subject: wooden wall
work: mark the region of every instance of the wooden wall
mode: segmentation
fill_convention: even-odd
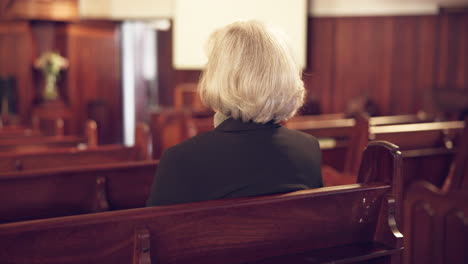
[[[88,23],[82,22],[80,23],[72,23],[68,25],[67,33],[68,37],[67,42],[67,56],[70,62],[70,67],[68,71],[68,83],[69,101],[77,123],[82,124],[90,117],[97,118],[100,134],[100,142],[105,143],[110,143],[121,142],[122,136],[122,99],[121,76],[121,52],[120,27],[115,23],[110,22]],[[99,109],[88,109],[88,104],[97,104]],[[95,112],[91,114],[88,110]]]
[[[308,65],[304,72],[304,79],[307,90],[320,100],[323,113],[343,112],[350,98],[366,94],[378,103],[380,114],[394,114],[413,113],[425,107],[425,95],[432,89],[456,89],[468,92],[468,12],[455,14],[444,14],[436,16],[357,17],[308,18]],[[161,104],[172,105],[172,88],[179,83],[197,81],[200,71],[175,71],[166,69],[160,74]],[[159,35],[159,46],[166,48],[159,54],[170,54],[170,31]],[[171,56],[163,56],[158,63],[171,68]]]

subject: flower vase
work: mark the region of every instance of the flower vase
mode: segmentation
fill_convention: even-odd
[[[57,80],[57,76],[53,74],[49,74],[45,76],[45,87],[43,91],[43,96],[44,100],[54,100],[58,99],[58,93],[56,84]]]

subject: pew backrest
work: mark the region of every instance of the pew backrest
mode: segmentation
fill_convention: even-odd
[[[404,264],[416,264],[423,263],[428,264],[463,263],[467,263],[468,258],[468,254],[466,246],[468,241],[468,194],[467,190],[451,191],[447,193],[441,191],[436,187],[429,183],[424,181],[420,181],[412,184],[408,189],[405,196],[404,209],[405,220],[404,223],[405,237]]]
[[[435,119],[433,117],[422,112],[417,114],[399,115],[384,116],[370,117],[369,119],[369,123],[371,126],[392,125],[403,124],[420,123],[427,122],[431,122]]]
[[[29,152],[23,153],[10,152],[0,153],[0,174],[8,172],[19,171],[28,171],[42,169],[52,169],[85,166],[121,162],[126,162],[151,159],[151,155],[149,150],[150,138],[148,125],[141,123],[137,125],[135,133],[135,144],[132,148],[120,145],[105,145],[92,147],[56,149],[51,149],[44,151]]]
[[[452,148],[456,144],[465,125],[463,121],[451,121],[447,122],[436,122],[428,123],[408,124],[381,126],[376,126],[370,127],[370,140],[383,140],[391,142],[399,146],[401,150],[441,147]]]
[[[158,161],[135,161],[131,162],[58,169],[52,170],[40,170],[32,172],[16,172],[0,175],[0,200],[3,204],[0,208],[0,222],[7,222],[88,213],[102,211],[144,207],[146,202],[157,167]]]
[[[16,171],[26,171],[72,167],[96,165],[110,163],[135,161],[138,160],[138,149],[133,147],[126,147],[119,145],[107,145],[89,149],[86,148],[82,149],[75,148],[67,149],[52,149],[48,151],[21,153],[0,153],[0,174],[3,174]]]
[[[150,116],[150,127],[152,135],[152,139],[153,159],[159,159],[164,151],[169,148],[181,142],[189,137],[187,133],[188,129],[187,125],[188,113],[186,112],[174,109],[164,109],[153,112]]]
[[[348,119],[336,119],[326,120],[306,119],[302,118],[302,119],[291,120],[286,122],[285,125],[288,128],[302,131],[302,132],[310,134],[318,138],[322,137],[327,138],[349,138],[355,125],[355,120],[350,118]]]
[[[418,180],[423,180],[431,183],[441,189],[450,171],[450,169],[457,151],[456,149],[448,149],[444,147],[439,148],[433,148],[410,150],[402,151],[403,165],[403,172],[404,186],[409,186],[411,182]]]
[[[401,246],[376,239],[379,232],[393,234],[386,219],[379,218],[389,187],[385,185],[351,185],[339,187],[331,187],[266,197],[204,202],[172,206],[140,209],[81,216],[69,217],[0,225],[0,260],[8,259],[10,263],[32,262],[37,263],[45,263],[60,260],[70,263],[130,263],[136,254],[143,260],[147,263],[224,263],[228,264],[252,262],[268,258],[349,245],[374,245],[382,242],[381,251],[400,250]],[[337,250],[328,256],[339,255]],[[399,234],[395,234],[395,240],[401,239]]]
[[[4,152],[8,151],[13,152],[30,152],[61,148],[71,148],[79,146],[80,144],[84,144],[88,147],[93,147],[97,146],[97,127],[96,122],[92,120],[87,120],[85,128],[86,138],[82,138],[75,136],[65,136],[62,134],[55,136],[36,136],[38,135],[7,138],[0,138],[0,152]]]
[[[449,174],[445,183],[443,187],[445,191],[459,190],[461,189],[468,190],[468,126],[465,126],[462,137],[460,146],[456,149],[458,149],[452,169]],[[464,123],[468,124],[468,118]]]
[[[362,154],[367,145],[368,141],[369,133],[369,117],[363,114],[358,114],[355,119],[355,124],[351,132],[349,144],[346,154],[344,162],[344,173],[357,176],[359,171],[359,167],[361,163]]]
[[[66,148],[76,148],[82,143],[85,147],[84,140],[78,137],[73,136],[53,137],[48,136],[27,140],[20,139],[4,140],[0,141],[0,152],[27,152],[42,151],[51,149]]]

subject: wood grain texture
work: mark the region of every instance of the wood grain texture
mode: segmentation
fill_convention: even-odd
[[[105,105],[108,115],[105,119],[105,124],[98,124],[99,129],[106,136],[102,138],[104,144],[121,142],[122,138],[122,107],[121,72],[120,29],[118,23],[106,22],[95,23],[89,22],[87,23],[72,23],[67,26],[67,56],[70,62],[67,81],[68,91],[68,99],[74,115],[74,121],[77,128],[81,127],[80,124],[84,124],[88,116],[87,107],[90,103],[98,101]],[[81,135],[84,132],[78,129],[74,131]]]
[[[27,153],[0,153],[0,173],[5,173],[19,171],[32,171],[37,170],[52,169],[81,166],[101,165],[106,163],[125,162],[136,160],[138,160],[138,149],[133,147],[126,147],[118,145],[107,145],[88,149],[78,149],[74,148],[68,149],[53,149],[46,151]]]
[[[355,244],[373,241],[380,205],[389,186],[359,187],[353,186],[343,188],[314,190],[278,196],[195,203],[173,206],[149,208],[98,214],[2,225],[0,229],[0,243],[3,249],[0,254],[0,259],[8,259],[8,263],[19,263],[33,259],[38,263],[49,263],[55,261],[74,263],[118,263],[132,258],[134,231],[144,227],[150,231],[150,247],[152,263],[243,263],[269,257],[295,253],[338,245]],[[20,244],[29,248],[28,253],[21,253]],[[328,257],[337,257],[332,254]]]
[[[108,206],[101,206],[102,202],[107,203],[110,210],[117,210],[144,207],[150,192],[151,186],[157,167],[158,161],[131,161],[125,162],[121,162],[84,166],[80,166],[19,172],[11,172],[0,175],[1,188],[0,195],[3,204],[0,222],[7,222],[91,213],[97,208],[101,211]]]
[[[467,222],[468,208],[468,192],[464,190],[451,191],[447,193],[442,192],[432,185],[426,182],[415,182],[406,192],[404,205],[405,225],[405,239],[404,264],[411,264],[428,263],[432,264],[453,263],[466,263],[468,259],[468,254],[466,248],[468,237],[468,226]]]
[[[462,139],[456,155],[452,170],[451,170],[443,187],[444,191],[468,190],[468,125],[466,125],[464,130]],[[467,120],[464,122],[468,122],[468,118]]]

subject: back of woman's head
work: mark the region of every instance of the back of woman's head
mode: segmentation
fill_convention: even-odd
[[[211,36],[207,44],[208,61],[200,82],[199,90],[202,101],[211,108],[235,119],[241,119],[245,122],[252,121],[259,123],[265,123],[273,120],[277,122],[285,120],[294,115],[298,108],[302,105],[305,91],[301,77],[300,69],[294,60],[292,52],[286,41],[284,36],[261,23],[256,21],[245,21],[233,23],[214,32]]]

